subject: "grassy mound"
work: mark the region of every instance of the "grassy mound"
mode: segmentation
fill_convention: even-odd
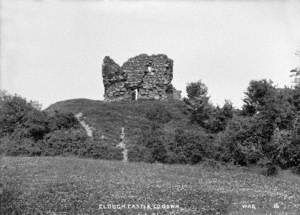
[[[192,127],[189,122],[189,112],[185,104],[181,101],[170,100],[166,101],[155,101],[141,100],[129,102],[108,102],[85,99],[76,99],[72,100],[68,100],[55,103],[46,109],[47,112],[61,111],[66,112],[71,112],[75,114],[80,112],[83,113],[84,119],[87,123],[94,128],[101,137],[103,135],[110,142],[115,144],[119,142],[119,138],[122,126],[124,127],[127,138],[133,141],[139,131],[150,124],[153,119],[151,117],[151,111],[156,109],[165,111],[169,118],[162,123],[165,131],[170,133],[174,132],[175,128],[186,127]],[[162,114],[159,118],[165,118],[166,114]]]

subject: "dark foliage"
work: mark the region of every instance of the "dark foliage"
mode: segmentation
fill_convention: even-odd
[[[215,141],[216,146],[218,146],[220,151],[220,159],[226,162],[232,161],[233,162],[240,165],[246,165],[249,163],[255,163],[259,158],[262,154],[262,147],[265,142],[262,129],[256,125],[257,120],[251,117],[240,117],[236,116],[229,122],[227,127],[225,131],[219,134]]]
[[[22,125],[21,124],[19,128],[16,129],[20,129],[20,127],[23,127],[26,133],[26,136],[29,137],[33,138],[36,141],[42,140],[46,134],[50,132],[50,128],[48,126],[49,120],[48,122],[48,117],[46,113],[35,109],[34,109],[30,111],[24,116],[24,124]]]
[[[188,84],[187,83],[186,89],[187,95],[189,99],[197,99],[205,97],[207,97],[208,89],[206,85],[202,82],[200,81],[196,81],[198,82],[192,82]]]
[[[137,144],[133,145],[129,148],[129,160],[132,161],[157,162],[166,163],[171,163],[194,164],[199,163],[204,157],[208,157],[211,153],[213,151],[209,145],[210,140],[209,136],[200,130],[196,131],[180,129],[176,129],[174,134],[174,138],[168,137],[159,124],[152,124],[151,126],[142,128],[140,135],[138,139]]]
[[[17,95],[13,96],[4,94],[1,98],[0,119],[0,151],[5,154],[14,156],[21,155],[29,156],[50,155],[63,155],[69,153],[77,156],[79,149],[86,139],[84,132],[79,130],[79,123],[72,113],[65,113],[55,112],[54,114],[50,115],[45,112],[38,109],[36,103],[32,102],[28,102],[23,98]]]
[[[138,144],[145,147],[149,152],[151,155],[151,159],[148,159],[148,154],[144,154],[147,156],[146,159],[147,159],[151,162],[162,162],[162,163],[166,161],[167,152],[165,143],[167,142],[166,137],[165,139],[164,133],[159,124],[153,122],[150,126],[142,128],[141,133],[138,139]]]
[[[209,98],[207,94],[208,90],[205,84],[200,81],[194,82],[188,84],[186,88],[188,96],[188,100],[186,97],[184,100],[187,105],[191,108],[191,122],[199,124],[203,128],[207,129],[207,132],[216,133],[224,130],[226,126],[228,121],[233,117],[234,110],[232,105],[230,101],[225,101],[224,107],[220,108],[219,106],[215,107],[209,102]]]
[[[191,117],[191,122],[199,124],[201,127],[209,129],[210,127],[210,122],[212,121],[211,117],[214,112],[213,106],[207,102],[209,101],[207,100],[203,100],[205,101],[199,101],[195,102],[192,106],[193,107]]]
[[[291,97],[291,102],[294,106],[295,107],[297,112],[300,111],[300,86],[296,86],[292,91],[291,89],[289,94]]]
[[[67,112],[63,112],[55,111],[53,115],[52,113],[49,117],[49,129],[52,131],[63,129],[77,128],[79,127],[79,123],[77,119],[75,117],[73,113]]]
[[[297,138],[292,135],[294,128],[296,112],[296,108],[293,102],[293,89],[287,88],[276,88],[271,81],[262,80],[260,81],[251,81],[246,93],[245,103],[241,115],[236,114],[229,122],[224,132],[221,133],[216,140],[216,142],[221,152],[221,159],[225,161],[232,161],[241,165],[246,165],[250,163],[255,163],[263,158],[268,159],[284,168],[297,165],[299,161]]]
[[[128,151],[128,157],[129,161],[136,162],[153,162],[152,154],[150,150],[148,150],[148,148],[142,145],[134,144],[136,145],[129,146]]]
[[[87,141],[84,147],[81,147],[79,156],[80,155],[81,157],[85,157],[97,159],[116,160],[122,160],[123,158],[122,151],[121,149],[114,146],[109,143],[105,143],[105,142],[89,140],[90,141]]]
[[[251,81],[245,93],[246,97],[243,101],[244,101],[243,111],[245,115],[249,115],[251,116],[258,112],[259,111],[269,103],[269,100],[273,98],[275,92],[275,88],[272,81],[268,81],[264,79],[263,80],[257,81]]]
[[[298,116],[295,120],[295,121],[293,129],[289,130],[282,130],[276,129],[274,132],[273,137],[271,143],[273,147],[272,154],[273,162],[284,168],[294,167],[300,165],[300,133],[299,129],[300,127],[299,120]]]
[[[87,137],[84,131],[80,129],[69,129],[67,130],[57,130],[50,133],[46,135],[42,144],[43,154],[44,155],[48,156],[67,155],[79,155],[81,150],[85,147],[85,143],[87,139]]]
[[[175,132],[175,140],[174,145],[170,146],[170,151],[176,154],[175,158],[176,157],[179,158],[179,161],[184,163],[193,164],[199,163],[205,156],[207,156],[208,147],[207,145],[209,141],[207,135],[203,133],[199,132],[190,131],[179,129],[178,128]]]
[[[276,176],[278,173],[278,169],[275,165],[271,164],[267,165],[267,169],[262,173],[266,176]]]
[[[34,110],[34,108],[31,103],[26,101],[27,100],[19,96],[18,96],[5,95],[1,97],[0,119],[0,136],[11,135],[17,127],[21,127],[24,123],[26,119],[25,118],[25,117],[29,112]]]
[[[209,116],[207,123],[204,125],[202,126],[207,129],[208,129],[209,132],[216,133],[220,132],[224,130],[225,130],[227,124],[229,120],[233,117],[234,111],[232,104],[228,101],[226,101],[222,108],[219,107],[213,108]]]
[[[296,175],[300,175],[300,165],[297,166],[293,168],[293,173],[298,174]]]
[[[244,104],[241,110],[234,109],[230,101],[226,101],[223,106],[214,106],[209,100],[208,89],[202,81],[189,83],[186,88],[188,98],[181,103],[173,101],[162,102],[158,101],[137,101],[129,104],[125,102],[118,102],[101,104],[104,109],[96,120],[98,124],[105,122],[101,129],[111,133],[103,138],[95,137],[95,139],[88,138],[73,114],[69,112],[50,111],[46,112],[40,110],[36,104],[18,96],[12,96],[5,94],[0,94],[0,152],[4,152],[9,155],[21,155],[32,156],[47,155],[51,156],[60,155],[71,155],[101,159],[115,159],[120,160],[122,157],[121,150],[114,146],[118,141],[120,126],[115,125],[128,126],[126,137],[128,137],[129,161],[195,164],[206,158],[216,159],[241,165],[255,164],[264,160],[268,160],[274,165],[284,168],[298,167],[300,163],[300,87],[290,88],[278,88],[271,81],[263,80],[251,81],[245,93]],[[87,109],[91,117],[97,117],[99,103]],[[86,105],[87,100],[81,100],[80,105]],[[71,111],[74,113],[80,110],[81,106]]]
[[[40,142],[36,142],[32,139],[28,138],[16,138],[10,137],[8,138],[2,138],[0,143],[4,150],[6,154],[6,155],[11,156],[38,156],[42,154],[42,150]]]

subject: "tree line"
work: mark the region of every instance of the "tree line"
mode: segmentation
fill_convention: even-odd
[[[195,164],[206,158],[213,159],[224,162],[229,162],[239,165],[262,164],[269,164],[283,168],[300,168],[300,86],[279,88],[271,80],[252,80],[244,93],[243,106],[238,109],[233,107],[232,103],[226,100],[223,106],[216,106],[212,104],[208,95],[208,88],[202,81],[192,82],[186,85],[187,97],[183,101],[188,111],[189,127],[175,127],[171,133],[164,130],[162,125],[172,122],[173,114],[162,105],[157,104],[148,109],[145,114],[150,123],[137,134],[136,142],[129,146],[129,160],[134,161]],[[96,138],[93,140],[88,138],[73,114],[57,112],[51,114],[41,110],[37,103],[29,102],[24,98],[2,92],[0,98],[0,151],[8,155],[47,156],[72,154],[80,156],[105,159],[122,159],[121,151],[117,148]]]

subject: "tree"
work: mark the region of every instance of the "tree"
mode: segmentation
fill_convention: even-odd
[[[185,101],[191,108],[191,122],[196,122],[202,127],[213,133],[217,133],[225,129],[227,123],[229,119],[233,118],[233,110],[232,103],[227,100],[222,108],[213,106],[209,101],[208,93],[208,89],[205,84],[200,81],[194,82],[188,84],[186,88],[188,99],[185,99]]]
[[[273,98],[268,99],[263,107],[261,107],[261,112],[260,114],[264,116],[265,119],[272,123],[281,130],[284,129],[291,129],[296,113],[296,108],[293,102],[292,93],[290,88],[284,87],[286,88],[276,88],[276,90],[273,96]]]
[[[48,117],[46,113],[35,109],[34,109],[30,111],[24,116],[24,125],[23,125],[26,130],[27,134],[27,136],[34,139],[34,141],[42,140],[44,137],[50,130],[49,128]]]
[[[280,129],[287,129],[291,128],[296,109],[293,100],[293,94],[290,88],[276,88],[271,81],[263,80],[258,81],[251,81],[248,88],[247,87],[246,97],[244,100],[245,103],[243,107],[243,114],[247,116],[251,116],[256,115],[265,122],[266,127],[263,129],[267,132],[265,134],[266,138],[270,140],[274,130],[277,126]]]
[[[293,104],[298,112],[299,110],[300,112],[300,86],[298,85],[296,85],[294,89],[292,91],[290,95],[292,95],[292,100]]]
[[[225,130],[227,124],[229,120],[233,117],[234,111],[232,104],[230,101],[226,100],[224,105],[220,108],[218,105],[216,108],[212,108],[212,111],[210,112],[209,119],[206,126],[212,133],[217,133],[221,131]]]
[[[24,124],[26,114],[34,109],[30,102],[27,102],[26,99],[16,95],[13,96],[9,95],[5,95],[1,98],[0,119],[0,136],[4,136],[8,134],[10,134],[18,127],[22,126],[23,122]]]
[[[206,85],[199,80],[200,81],[188,83],[186,87],[186,91],[189,99],[202,99],[207,98],[207,96],[208,90]]]
[[[262,147],[266,141],[263,136],[263,128],[264,122],[256,117],[258,116],[234,116],[228,123],[226,127],[225,131],[221,132],[215,140],[217,145],[220,147],[221,151],[220,158],[226,162],[231,161],[238,164],[242,165],[246,165],[249,163],[255,163],[263,153]]]
[[[191,120],[192,122],[196,122],[201,126],[205,128],[206,127],[209,120],[209,117],[212,111],[213,107],[209,102],[209,98],[207,94],[208,92],[207,86],[203,83],[200,81],[196,81],[198,82],[193,82],[189,83],[186,87],[186,91],[189,98],[184,101],[191,107],[192,112],[191,116]]]
[[[264,80],[254,81],[256,80],[251,81],[248,87],[246,93],[245,91],[246,98],[243,100],[245,104],[243,106],[243,113],[246,115],[251,116],[255,114],[259,111],[261,111],[262,107],[263,107],[274,98],[275,92],[275,88],[272,81],[263,79]]]
[[[164,163],[166,160],[167,156],[167,152],[165,144],[166,144],[167,140],[166,140],[164,131],[161,129],[159,124],[155,122],[152,122],[150,126],[146,126],[141,129],[141,133],[139,136],[138,141],[139,145],[143,146],[144,147],[148,150],[149,150],[150,157],[148,161],[152,162],[156,162],[155,161]]]

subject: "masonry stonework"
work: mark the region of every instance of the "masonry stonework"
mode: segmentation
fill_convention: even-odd
[[[141,54],[128,60],[121,67],[108,56],[104,57],[102,68],[102,73],[105,92],[104,96],[107,101],[127,100],[146,99],[164,100],[169,98],[180,99],[180,91],[176,90],[172,85],[171,82],[173,78],[173,60],[162,54],[152,55]]]

